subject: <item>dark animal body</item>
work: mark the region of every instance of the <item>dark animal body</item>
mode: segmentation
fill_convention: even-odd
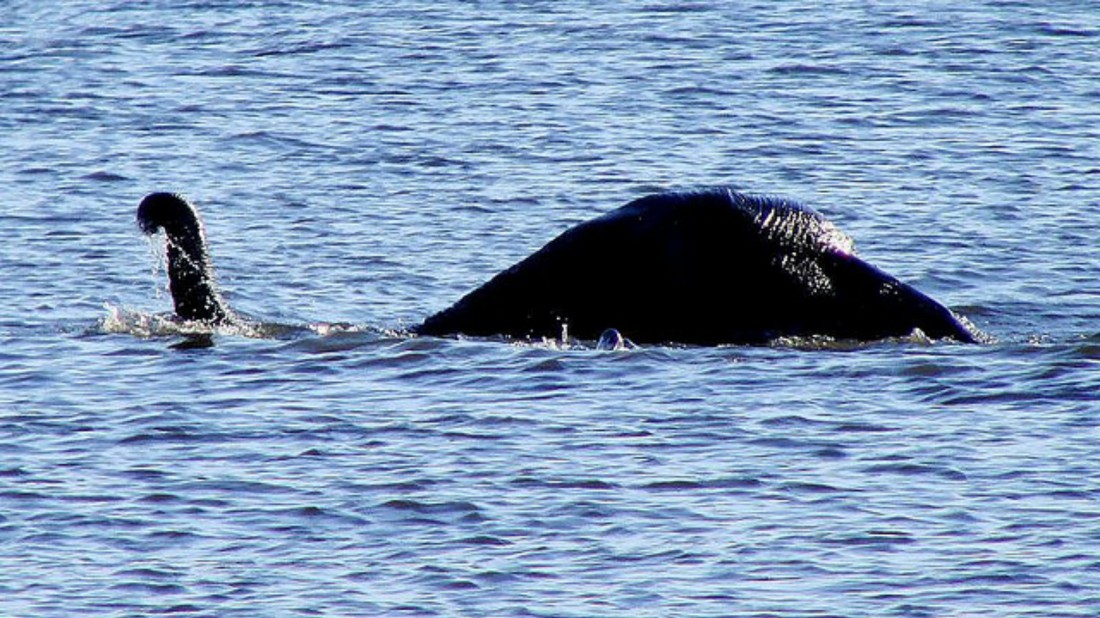
[[[760,344],[784,337],[825,337],[864,341],[907,336],[919,330],[930,338],[977,342],[980,334],[938,302],[855,256],[851,240],[815,210],[784,200],[746,195],[722,188],[693,192],[660,194],[641,198],[607,214],[571,228],[539,250],[411,330],[420,335],[504,336],[524,339],[559,338],[566,326],[569,336],[594,341],[610,327],[637,343]],[[165,224],[169,241],[169,271],[177,313],[190,319],[226,320],[232,316],[211,282],[206,289],[187,278],[173,276],[173,231]],[[147,232],[157,229],[160,209],[179,211],[164,200],[187,203],[179,197],[153,193],[139,207],[138,221]],[[190,232],[174,244],[202,243],[201,227],[198,234]],[[177,295],[179,291],[207,297],[181,301]],[[206,255],[205,247],[178,255]]]
[[[139,227],[147,234],[153,234],[163,228],[167,241],[167,258],[170,290],[176,313],[181,319],[219,323],[235,319],[234,315],[222,298],[216,287],[202,223],[194,206],[176,194],[166,193],[154,193],[145,197],[138,207],[137,220]]]

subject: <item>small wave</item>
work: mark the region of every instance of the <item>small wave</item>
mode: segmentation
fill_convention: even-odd
[[[655,481],[640,485],[642,489],[659,492],[671,492],[705,490],[753,490],[763,486],[763,482],[758,479],[747,477],[720,477],[705,479],[674,479]]]
[[[787,64],[781,64],[773,67],[768,70],[769,73],[781,75],[824,76],[846,75],[850,72],[845,68],[834,66],[797,63],[791,63]]]
[[[213,330],[209,325],[199,323],[179,321],[168,315],[129,310],[125,308],[108,304],[104,306],[108,314],[101,318],[97,325],[99,331],[110,334],[127,334],[142,338],[165,337],[185,335],[212,334]]]
[[[794,336],[786,336],[775,338],[769,343],[772,348],[788,348],[807,351],[849,351],[894,345],[931,345],[940,342],[947,344],[954,344],[953,340],[947,339],[939,340],[930,337],[919,328],[904,336],[891,337],[870,341],[863,341],[851,339],[839,339],[824,335]],[[996,343],[995,339],[978,330],[965,316],[956,316],[978,339],[980,343]]]
[[[110,590],[129,594],[134,593],[146,595],[171,595],[184,593],[188,590],[183,586],[173,583],[163,583],[136,581],[128,581],[114,584],[110,587]]]
[[[869,530],[863,533],[832,536],[828,536],[822,539],[823,543],[845,546],[884,546],[891,547],[897,545],[907,545],[917,542],[913,536],[903,531],[885,530]]]
[[[130,180],[128,177],[110,172],[101,170],[83,176],[83,179],[98,182],[121,182]]]
[[[381,507],[398,511],[405,511],[420,514],[467,514],[480,512],[480,508],[471,502],[463,501],[430,502],[407,499],[392,499],[383,503]]]
[[[557,490],[588,490],[607,491],[620,489],[619,485],[598,479],[583,479],[567,480],[545,479],[528,476],[521,476],[511,481],[511,484],[521,487],[538,487],[549,488]]]
[[[864,472],[871,474],[899,474],[905,476],[915,476],[930,475],[953,481],[967,481],[967,476],[962,471],[952,468],[936,465],[917,463],[904,462],[900,463],[877,464],[864,467]]]
[[[463,545],[482,546],[507,546],[512,545],[512,542],[499,537],[488,535],[477,535],[458,540],[458,543]]]
[[[214,335],[236,336],[259,339],[290,339],[312,335],[327,337],[360,332],[374,332],[378,330],[346,323],[330,323],[320,322],[304,325],[253,320],[245,318],[228,324],[211,324],[206,322],[181,320],[173,314],[153,313],[116,306],[109,303],[103,305],[108,313],[97,322],[96,331],[108,334],[126,334],[141,338],[184,337],[191,341],[202,341]]]
[[[1035,28],[1037,34],[1055,37],[1078,37],[1089,38],[1096,37],[1098,33],[1097,30],[1081,27],[1077,24],[1070,25],[1066,24],[1042,23]]]
[[[254,56],[259,58],[273,56],[300,55],[312,54],[318,52],[341,49],[350,46],[346,43],[338,42],[327,42],[323,43],[307,42],[308,43],[294,44],[282,47],[272,47],[258,50],[252,53]]]

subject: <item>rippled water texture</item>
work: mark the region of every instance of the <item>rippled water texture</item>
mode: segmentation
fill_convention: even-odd
[[[562,2],[220,3],[6,3],[0,30],[0,602],[3,616],[905,616],[1095,616],[1100,614],[1100,252],[1100,14],[1086,2]],[[654,190],[717,184],[800,200],[820,210],[856,239],[861,255],[968,316],[997,341],[984,347],[905,341],[869,345],[643,349],[612,352],[572,345],[404,337],[399,333],[577,223]],[[267,330],[189,338],[163,317],[170,308],[157,252],[133,225],[137,202],[151,191],[183,191],[203,209],[222,288],[235,308],[261,319]]]

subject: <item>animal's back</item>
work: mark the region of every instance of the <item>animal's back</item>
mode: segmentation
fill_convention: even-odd
[[[830,264],[873,269],[872,275],[883,274],[852,255],[852,241],[816,211],[788,201],[744,195],[724,188],[686,193],[667,193],[638,199],[614,211],[570,229],[525,260],[503,272],[444,311],[429,318],[418,331],[427,334],[509,335],[515,337],[557,337],[566,323],[571,336],[594,340],[605,328],[615,328],[638,342],[729,343],[756,343],[784,335],[823,334],[858,335],[857,329],[838,328],[839,312],[861,310],[837,295]],[[907,334],[904,326],[884,325],[889,334]],[[869,305],[873,292],[855,305]]]

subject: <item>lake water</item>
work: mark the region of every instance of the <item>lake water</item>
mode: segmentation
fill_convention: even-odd
[[[0,616],[867,616],[1097,616],[1100,606],[1100,16],[1092,2],[601,2],[577,0],[510,2],[16,2],[6,2],[0,32]],[[402,337],[400,333],[573,225],[656,190],[718,184],[800,200],[822,211],[855,238],[862,256],[965,314],[996,341],[982,346],[904,341],[858,346],[661,348],[605,353],[586,346]],[[170,307],[159,252],[134,226],[135,205],[152,190],[185,192],[203,210],[221,285],[234,307],[269,322],[307,327],[272,339],[221,331],[206,348],[176,348],[182,337],[157,321]]]

